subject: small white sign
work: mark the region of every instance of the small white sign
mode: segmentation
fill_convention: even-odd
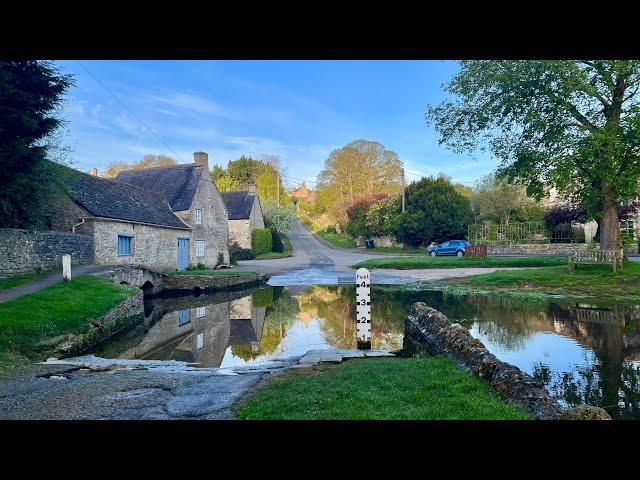
[[[356,305],[357,315],[356,322],[357,347],[360,349],[371,349],[371,310],[370,281],[370,273],[368,269],[364,268],[359,268],[356,273]]]

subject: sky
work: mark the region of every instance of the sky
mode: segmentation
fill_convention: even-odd
[[[288,187],[295,186],[300,178],[306,180],[311,187],[330,152],[360,138],[378,141],[398,154],[406,168],[408,181],[443,172],[456,181],[468,184],[495,169],[497,161],[482,153],[457,155],[438,145],[436,132],[425,124],[424,116],[427,105],[437,103],[445,97],[441,87],[458,69],[457,62],[445,61],[124,61],[56,61],[62,72],[73,74],[76,85],[69,90],[62,115],[66,122],[65,138],[74,167],[86,171],[94,167],[102,169],[113,161],[136,162],[146,154],[167,154],[182,163],[193,163],[193,151],[206,151],[209,155],[209,163],[222,165],[242,155],[276,154],[282,159]]]

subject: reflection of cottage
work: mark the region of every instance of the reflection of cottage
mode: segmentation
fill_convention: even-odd
[[[230,344],[235,345],[251,345],[253,352],[258,351],[263,329],[266,312],[266,307],[253,307],[251,295],[230,302],[230,318],[231,322],[230,331]]]
[[[220,253],[225,263],[229,263],[227,214],[221,197],[211,177],[208,167],[208,155],[203,152],[195,152],[193,164],[182,164],[131,171],[120,172],[114,181],[124,184],[129,184],[159,193],[169,204],[171,208],[182,221],[191,227],[191,231],[180,239],[179,247],[182,253],[179,268],[184,268],[190,264],[203,263],[211,267],[216,265]]]
[[[68,188],[68,196],[62,196],[50,206],[49,225],[50,230],[67,231],[90,235],[93,239],[93,261],[98,264],[120,265],[125,264],[141,265],[156,270],[175,270],[178,264],[178,243],[180,238],[189,236],[190,228],[173,213],[169,205],[162,196],[157,193],[130,185],[123,184],[84,173],[65,167],[59,166]]]
[[[305,181],[302,181],[299,187],[293,189],[288,192],[289,195],[294,198],[311,203],[315,201],[315,192],[307,187]]]
[[[228,215],[229,243],[235,242],[242,248],[251,248],[252,244],[251,239],[252,231],[257,228],[264,228],[264,219],[261,204],[254,185],[250,185],[248,191],[223,192],[221,193]]]

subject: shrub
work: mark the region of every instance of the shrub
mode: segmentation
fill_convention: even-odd
[[[199,262],[198,263],[196,266],[196,269],[199,270],[203,270],[207,269],[207,267],[205,263]]]
[[[269,287],[262,288],[255,290],[252,294],[252,305],[254,308],[269,307],[273,305],[273,287],[267,286]]]
[[[250,260],[256,257],[252,249],[246,249],[239,246],[237,242],[234,242],[230,245],[229,250],[231,262],[235,262],[239,260]]]
[[[274,252],[283,253],[284,251],[284,245],[282,241],[281,236],[276,230],[272,229],[271,231],[272,243],[272,251]]]
[[[252,247],[254,255],[259,255],[265,253],[271,252],[272,248],[272,241],[271,230],[267,228],[262,228],[258,229],[254,229],[252,232]]]
[[[629,245],[634,243],[633,237],[631,234],[627,233],[622,233],[620,236],[620,240],[623,245]]]
[[[217,258],[217,265],[220,265],[224,263],[224,256],[222,252],[219,252]]]

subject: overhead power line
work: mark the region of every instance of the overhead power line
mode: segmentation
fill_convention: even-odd
[[[77,61],[78,64],[106,91],[140,124],[151,134],[174,154],[180,161],[185,162],[180,156],[168,143],[145,124],[132,110],[128,108],[126,104],[122,101],[108,88],[81,62]]]

